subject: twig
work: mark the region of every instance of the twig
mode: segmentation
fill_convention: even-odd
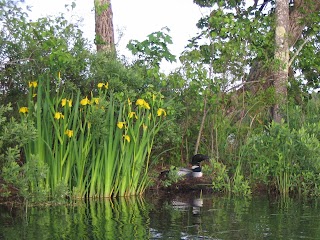
[[[304,46],[310,39],[310,37],[308,37],[308,39],[307,37],[299,47],[290,60],[289,59],[288,67],[290,67],[293,62],[293,61],[301,51]]]
[[[9,61],[5,63],[0,64],[0,65],[7,66],[5,65],[10,65],[19,64],[19,62],[24,61],[29,61],[34,59],[29,58],[25,58],[23,59],[19,59],[11,61]]]

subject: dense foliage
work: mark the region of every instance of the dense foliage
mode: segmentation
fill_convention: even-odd
[[[186,164],[195,151],[210,154],[212,163],[204,167],[204,173],[212,179],[214,190],[230,192],[240,195],[248,195],[258,187],[276,191],[284,196],[294,193],[309,195],[319,195],[320,173],[318,154],[320,136],[318,132],[320,103],[316,93],[309,94],[318,87],[319,66],[319,3],[311,1],[298,1],[290,4],[291,14],[296,13],[298,19],[292,18],[291,66],[287,102],[282,107],[284,119],[282,123],[272,123],[270,112],[278,97],[272,86],[272,72],[275,67],[274,56],[274,1],[256,1],[249,5],[242,1],[194,1],[202,7],[210,7],[211,13],[198,21],[200,34],[192,39],[180,57],[182,67],[167,75],[163,74],[159,68],[161,60],[174,61],[175,57],[170,52],[168,46],[172,41],[166,29],[151,34],[143,41],[132,40],[127,46],[137,58],[133,63],[125,63],[119,60],[115,53],[96,53],[91,51],[78,26],[67,22],[62,14],[55,18],[43,18],[29,22],[27,14],[14,1],[0,1],[1,26],[0,57],[1,61],[0,78],[0,100],[4,110],[7,103],[12,103],[13,112],[1,111],[2,121],[21,137],[22,129],[17,127],[16,120],[9,120],[11,116],[20,118],[23,114],[18,113],[20,107],[29,106],[30,110],[26,129],[30,132],[29,146],[42,140],[42,147],[52,147],[55,141],[52,134],[38,133],[46,122],[41,122],[46,116],[56,129],[55,120],[48,115],[58,112],[62,99],[74,98],[77,103],[88,95],[89,99],[99,95],[98,84],[107,83],[113,94],[117,111],[112,116],[120,115],[122,104],[129,99],[148,99],[152,101],[152,96],[162,96],[166,107],[165,121],[152,141],[152,150],[145,163],[152,169],[156,164],[175,165]],[[23,168],[13,163],[17,161],[3,143],[10,137],[1,131],[1,174],[8,182],[18,183],[7,174],[14,168],[17,176],[27,177],[29,183],[41,180],[52,197],[57,191],[52,190],[62,181],[76,188],[76,180],[71,178],[67,180],[63,174],[55,180],[46,179],[48,169],[54,168],[33,152],[20,157]],[[90,119],[82,118],[81,121],[95,122],[99,126],[108,126],[105,113],[97,111]],[[27,145],[24,137],[9,143],[17,150]],[[37,111],[37,101],[51,105],[50,112]],[[89,178],[83,175],[85,182],[80,196],[90,193]],[[35,93],[33,82],[46,81],[47,87]],[[107,194],[94,192],[98,186],[92,185],[92,196],[112,195],[114,188]],[[87,172],[94,173],[94,162],[83,165]],[[102,138],[90,146],[90,154],[102,155],[93,149],[94,144],[102,144]],[[70,152],[66,147],[60,156],[63,160]],[[96,130],[100,134],[111,136],[107,129]],[[304,12],[306,6],[313,6],[312,11]],[[41,165],[32,164],[35,159],[45,164]],[[52,163],[57,153],[51,152]],[[63,133],[68,129],[63,129],[60,135],[67,139]],[[34,95],[42,92],[42,97]],[[23,187],[30,190],[31,185]],[[35,133],[38,138],[33,142]],[[74,169],[73,174],[80,173]],[[298,29],[299,24],[305,24]],[[122,156],[120,152],[114,155]],[[77,168],[71,164],[70,168]]]

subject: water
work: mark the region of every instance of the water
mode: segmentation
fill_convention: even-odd
[[[320,239],[320,207],[317,201],[304,202],[292,199],[285,201],[270,200],[264,197],[255,197],[251,199],[233,199],[211,195],[205,195],[200,198],[200,193],[194,193],[187,196],[175,196],[160,198],[156,195],[139,198],[124,198],[116,200],[95,201],[78,203],[74,206],[31,207],[26,210],[9,209],[0,205],[0,239],[104,239],[287,239]]]

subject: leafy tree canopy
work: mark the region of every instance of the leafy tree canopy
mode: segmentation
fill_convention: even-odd
[[[213,72],[221,79],[233,79],[232,83],[239,80],[247,80],[247,75],[259,62],[259,68],[270,68],[273,62],[274,56],[274,48],[275,44],[274,39],[275,26],[274,17],[275,1],[269,0],[260,1],[258,0],[253,1],[235,0],[226,1],[214,0],[194,0],[195,3],[202,7],[206,7],[211,9],[211,13],[199,20],[198,26],[201,31],[199,35],[192,39],[182,58],[184,61],[193,59],[200,60],[204,64],[211,67]],[[313,88],[319,87],[319,58],[320,30],[319,26],[320,22],[320,1],[298,0],[296,1],[288,1],[290,8],[290,20],[289,39],[291,63],[292,70],[296,73],[302,73],[301,77]],[[196,50],[198,57],[194,58]]]

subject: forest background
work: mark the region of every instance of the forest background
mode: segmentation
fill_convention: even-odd
[[[4,187],[14,186],[25,199],[65,196],[86,197],[104,197],[140,194],[151,184],[153,168],[160,165],[186,165],[193,154],[199,152],[211,155],[210,164],[204,166],[204,173],[209,176],[214,190],[249,196],[254,191],[261,188],[287,196],[293,194],[318,196],[320,179],[319,149],[320,144],[319,101],[317,91],[319,83],[319,40],[320,4],[318,0],[272,1],[254,1],[251,6],[242,1],[194,0],[197,5],[211,10],[209,15],[199,19],[198,26],[200,34],[192,38],[179,58],[182,66],[168,74],[161,73],[159,65],[161,61],[175,62],[177,57],[171,54],[168,47],[172,42],[168,28],[152,33],[143,41],[131,40],[126,47],[136,56],[134,63],[118,58],[114,43],[111,1],[95,1],[97,51],[92,51],[77,24],[71,24],[62,15],[30,21],[22,3],[17,1],[1,1],[1,47],[0,96],[1,100],[0,169]],[[10,194],[9,189],[1,194]]]

